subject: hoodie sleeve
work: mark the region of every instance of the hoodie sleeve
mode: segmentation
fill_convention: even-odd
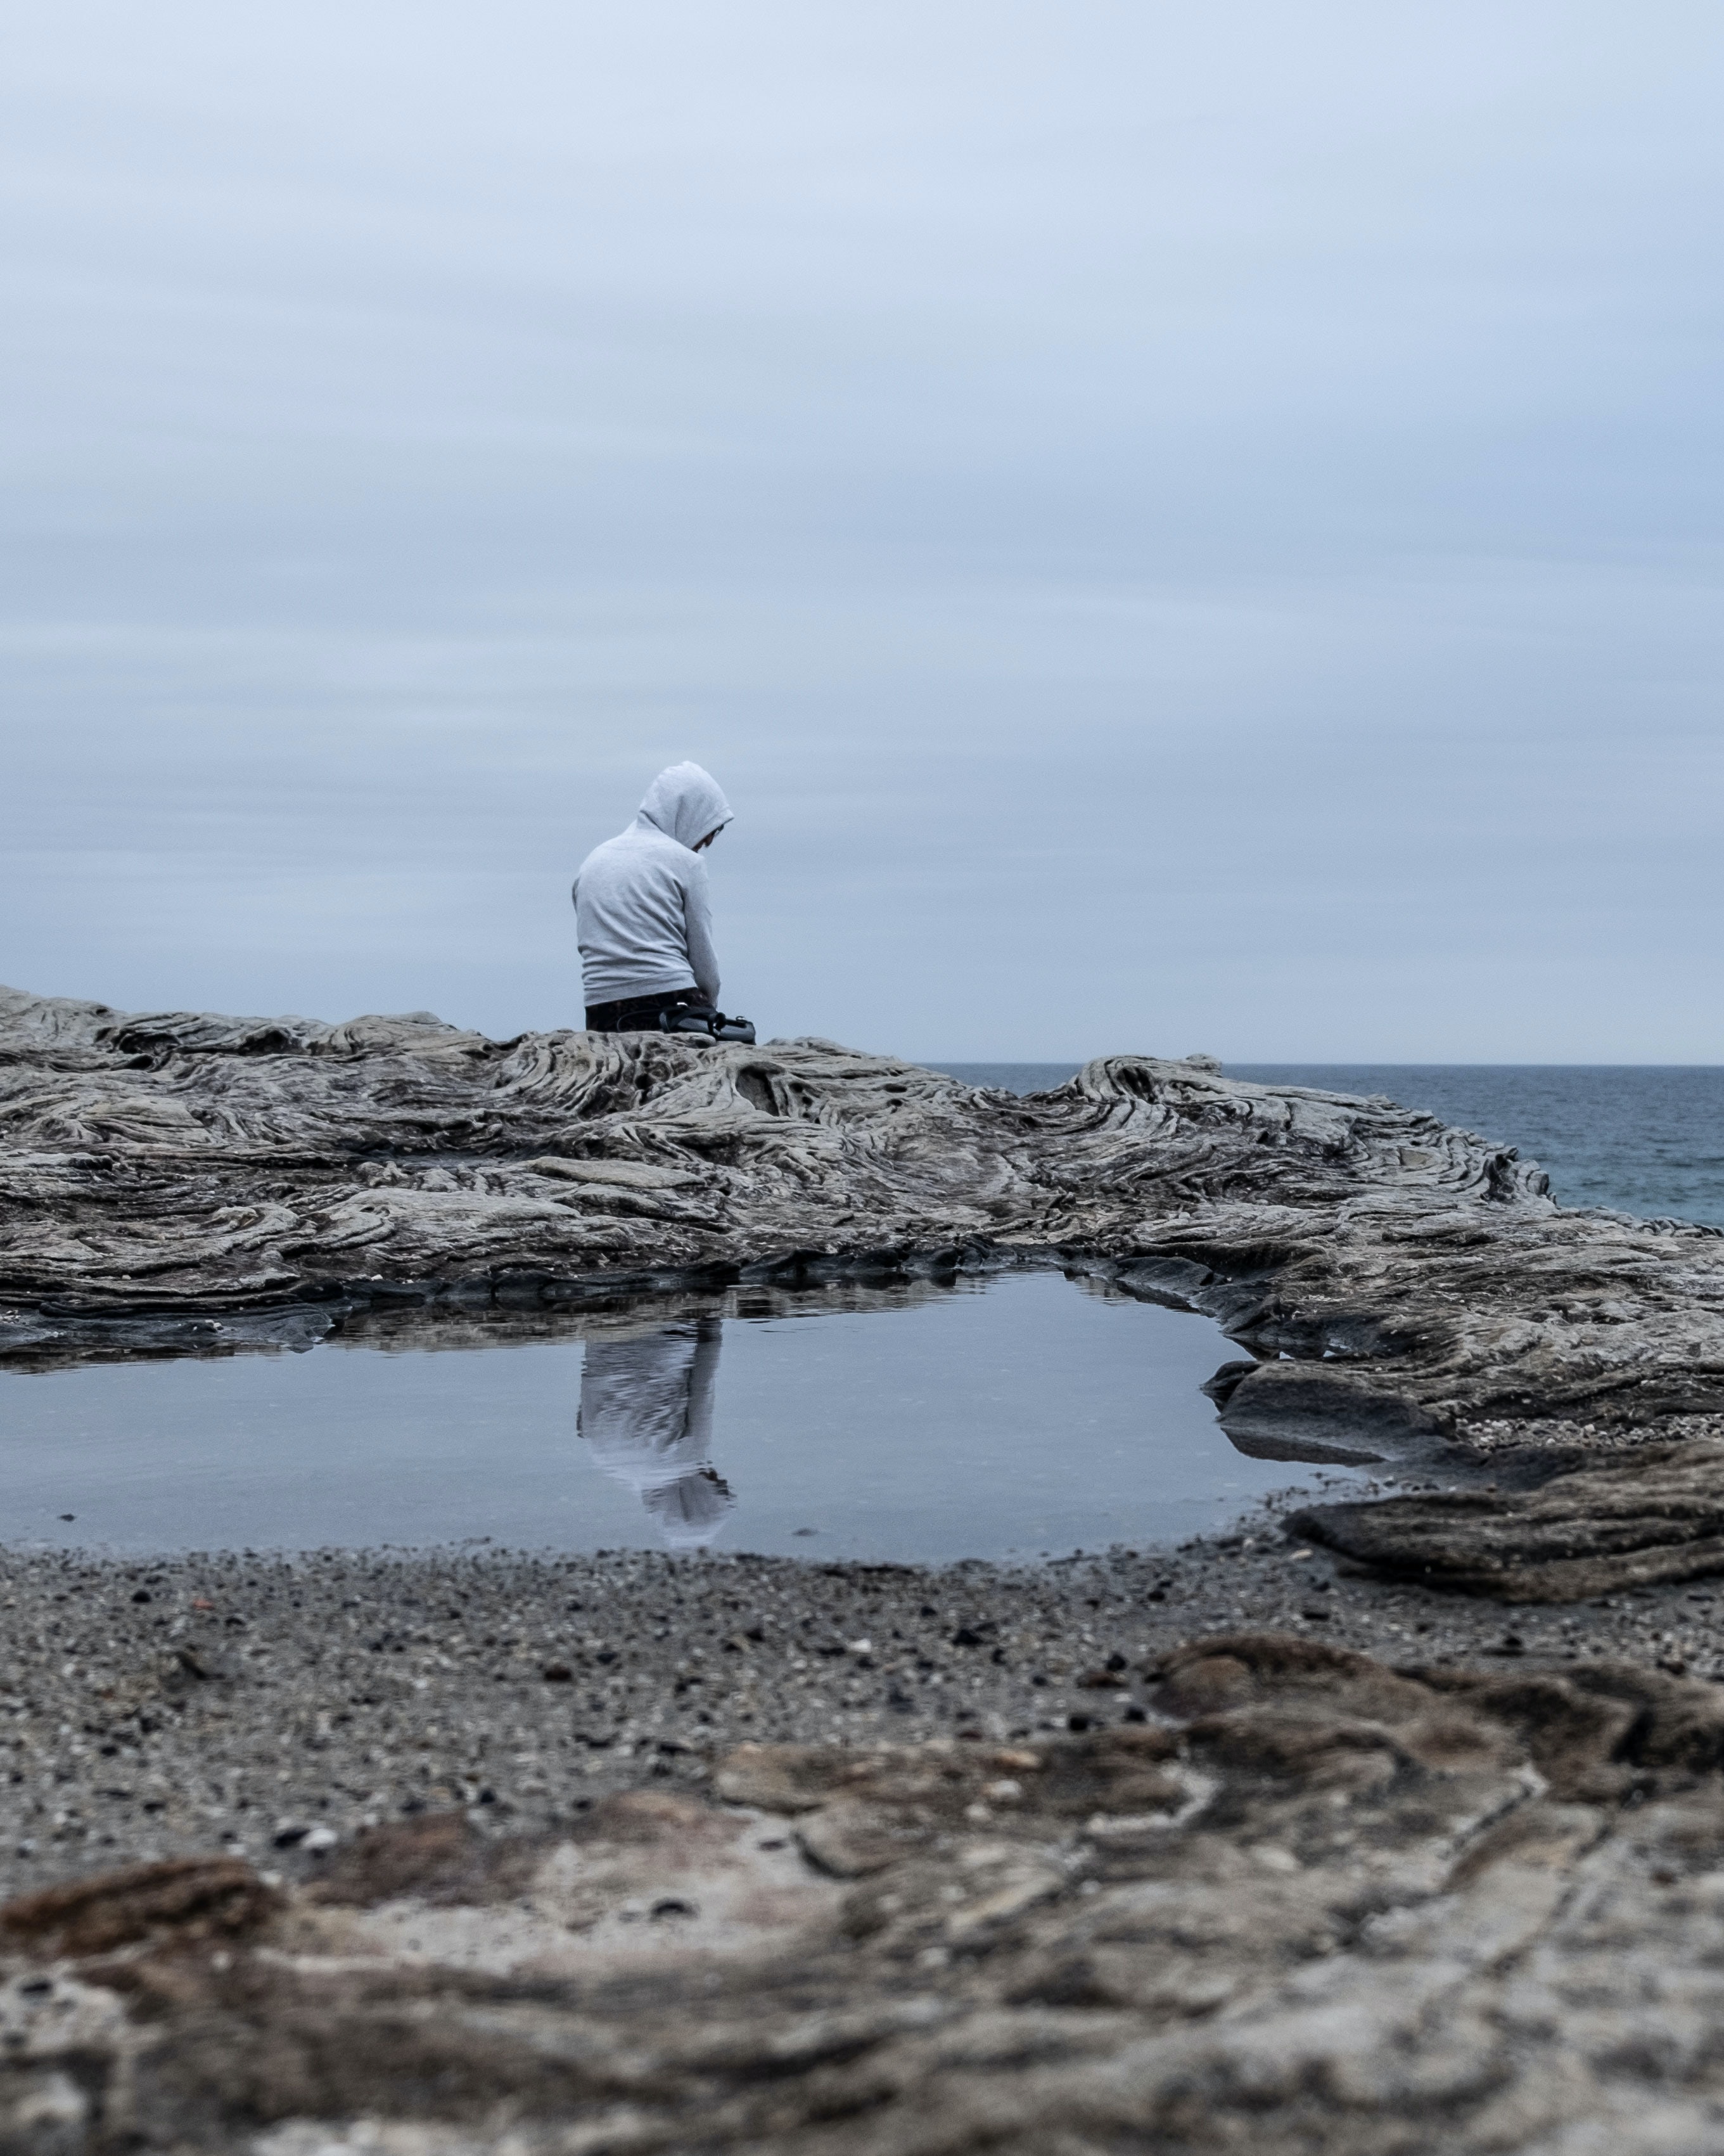
[[[689,962],[697,986],[708,1003],[716,1007],[720,991],[720,974],[713,940],[706,865],[696,857],[684,886],[685,921]]]

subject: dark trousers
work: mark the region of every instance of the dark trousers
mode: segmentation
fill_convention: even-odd
[[[586,1030],[603,1032],[639,1030],[657,1031],[659,1012],[680,1006],[706,1007],[697,988],[691,987],[585,1007]]]

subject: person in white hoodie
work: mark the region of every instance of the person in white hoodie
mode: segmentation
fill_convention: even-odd
[[[577,872],[572,892],[582,966],[587,1029],[605,1032],[657,1029],[660,1010],[682,1004],[716,1008],[721,981],[713,942],[706,865],[701,856],[734,814],[716,781],[698,764],[685,762],[667,767],[654,780],[631,826],[590,852]]]

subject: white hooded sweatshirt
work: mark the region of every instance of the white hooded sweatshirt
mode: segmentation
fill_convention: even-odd
[[[716,782],[699,765],[686,762],[665,768],[653,782],[632,825],[590,853],[578,870],[572,892],[587,1006],[693,988],[716,1007],[721,983],[712,936],[706,864],[692,849],[734,815]]]

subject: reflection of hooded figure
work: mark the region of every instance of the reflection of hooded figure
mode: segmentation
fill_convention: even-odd
[[[577,1427],[603,1470],[635,1491],[672,1548],[700,1548],[712,1540],[735,1498],[709,1463],[716,1375],[721,1337],[721,1320],[709,1317],[659,1327],[649,1334],[620,1340],[590,1339],[585,1351]]]

